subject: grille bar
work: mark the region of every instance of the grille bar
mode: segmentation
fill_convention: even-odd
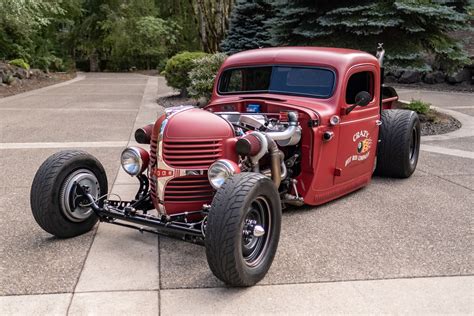
[[[212,199],[214,194],[213,189],[207,179],[207,175],[199,175],[197,176],[190,176],[178,177],[170,180],[166,186],[164,195],[165,203],[187,203],[192,202],[209,203]]]
[[[172,167],[186,169],[206,169],[216,160],[223,156],[223,148],[222,141],[210,140],[194,140],[192,141],[177,141],[169,142],[165,141],[163,144],[163,158],[168,165]]]

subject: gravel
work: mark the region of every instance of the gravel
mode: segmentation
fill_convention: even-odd
[[[454,131],[460,128],[463,124],[453,117],[446,114],[431,110],[430,117],[426,116],[428,115],[419,114],[421,126],[421,135],[423,136],[445,134]],[[433,116],[434,114],[434,120]]]
[[[165,108],[174,107],[172,106],[186,105],[199,106],[199,102],[196,100],[191,98],[183,97],[178,94],[176,95],[169,96],[165,97],[162,97],[157,99],[157,103]]]
[[[457,92],[474,92],[474,85],[468,82],[464,82],[459,84],[449,84],[445,83],[433,84],[429,84],[421,82],[417,83],[407,84],[391,83],[387,85],[393,86],[396,89],[416,89],[436,91]]]

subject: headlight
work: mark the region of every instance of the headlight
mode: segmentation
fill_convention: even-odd
[[[234,162],[230,160],[224,159],[220,159],[213,163],[210,167],[208,171],[208,178],[210,183],[215,189],[219,189],[222,186],[226,179],[235,174],[240,173],[240,169],[238,165]]]
[[[122,152],[121,159],[121,165],[125,172],[132,176],[135,176],[143,172],[147,168],[149,159],[149,155],[147,151],[141,148],[137,147],[128,147]]]

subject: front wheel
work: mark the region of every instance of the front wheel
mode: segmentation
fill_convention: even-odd
[[[273,182],[267,177],[254,173],[241,173],[228,179],[215,194],[207,220],[205,243],[207,260],[211,270],[219,279],[231,286],[250,286],[256,284],[265,276],[273,261],[278,246],[281,224],[281,204],[278,192]]]
[[[92,229],[98,219],[89,205],[89,200],[80,194],[79,186],[88,188],[89,192],[96,200],[107,194],[108,185],[104,168],[96,158],[83,151],[68,150],[59,152],[51,156],[41,165],[34,178],[31,190],[30,201],[33,215],[38,225],[47,232],[60,238],[73,237],[84,233]],[[102,204],[102,200],[97,203]]]

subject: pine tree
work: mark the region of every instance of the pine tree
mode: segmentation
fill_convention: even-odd
[[[426,60],[435,59],[431,64],[438,68],[445,70],[451,70],[469,62],[462,46],[449,36],[448,32],[467,26],[468,15],[458,12],[455,8],[445,4],[421,0],[385,0],[367,4],[337,8],[330,11],[318,18],[318,23],[324,31],[319,33],[320,37],[315,43],[354,48],[373,51],[376,46],[377,42],[384,42],[387,52],[387,66],[408,69],[425,70],[431,70],[431,66]]]
[[[270,39],[269,26],[265,23],[270,17],[272,13],[272,7],[268,0],[237,0],[230,17],[230,26],[228,34],[224,41],[222,41],[221,46],[222,51],[228,54],[233,54],[243,50],[251,49],[268,46],[268,40]]]
[[[281,0],[274,3],[275,17],[266,22],[271,26],[272,37],[269,42],[274,46],[297,45],[330,46],[351,48],[374,52],[377,44],[383,42],[387,51],[386,60],[388,68],[395,68],[425,70],[430,70],[432,65],[437,69],[452,70],[469,62],[467,57],[460,44],[449,36],[449,32],[466,27],[469,17],[466,13],[469,0],[410,0],[352,1],[331,1],[327,0],[317,1],[304,0],[290,1]]]

